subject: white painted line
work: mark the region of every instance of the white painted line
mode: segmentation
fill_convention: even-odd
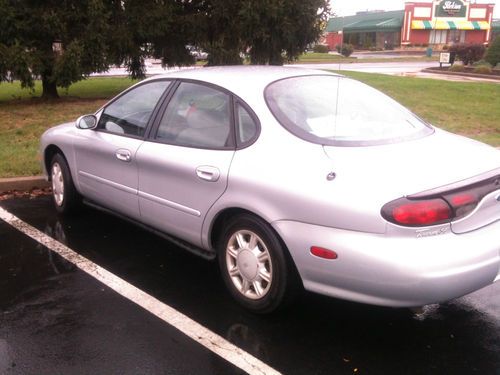
[[[148,294],[75,252],[63,244],[43,233],[0,207],[0,218],[4,221],[41,244],[48,248],[118,293],[174,327],[192,339],[237,367],[252,375],[257,374],[280,374],[279,372],[261,361],[185,315]]]

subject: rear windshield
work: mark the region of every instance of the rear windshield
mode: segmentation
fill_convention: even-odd
[[[433,132],[432,128],[404,107],[386,95],[360,82],[345,77],[317,75],[287,78],[270,84],[265,91],[265,99],[270,109],[276,118],[284,127],[297,136],[308,141],[325,145],[369,145],[390,143],[422,137]]]

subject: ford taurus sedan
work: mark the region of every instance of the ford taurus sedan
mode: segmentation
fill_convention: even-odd
[[[433,127],[385,95],[355,80],[319,71],[277,67],[228,67],[187,70],[150,78],[121,93],[95,113],[47,130],[40,141],[44,170],[52,183],[55,208],[59,213],[69,213],[81,202],[128,219],[165,237],[193,253],[209,259],[217,258],[222,276],[231,295],[246,308],[256,312],[271,312],[289,301],[301,288],[333,297],[371,304],[399,307],[412,307],[454,299],[500,280],[500,152],[489,146]]]

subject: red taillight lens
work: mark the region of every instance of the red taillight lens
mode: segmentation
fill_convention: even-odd
[[[444,197],[451,205],[455,211],[455,216],[458,218],[463,217],[472,212],[479,202],[478,195],[473,192],[462,192],[451,195]]]
[[[382,213],[386,219],[394,223],[407,226],[420,226],[433,225],[445,222],[452,218],[452,211],[448,204],[443,199],[433,199],[417,201],[413,201],[403,198],[390,203],[383,208]]]
[[[461,193],[455,195],[448,198],[449,202],[455,207],[478,203],[477,202],[477,199],[475,195],[468,193]]]

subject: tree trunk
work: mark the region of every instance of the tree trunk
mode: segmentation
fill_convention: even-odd
[[[57,91],[57,87],[55,83],[56,82],[49,81],[46,77],[42,77],[42,90],[43,88],[42,95],[42,99],[55,99],[59,98],[58,92]]]

